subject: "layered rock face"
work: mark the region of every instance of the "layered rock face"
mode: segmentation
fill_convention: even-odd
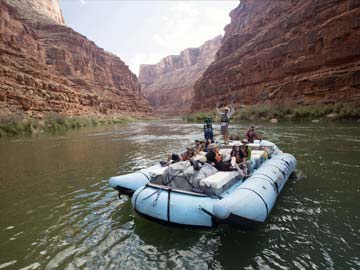
[[[333,103],[339,101],[351,101],[360,100],[360,0],[328,0],[324,1],[302,0],[265,0],[261,1],[251,0],[242,0],[238,7],[230,13],[231,23],[225,27],[225,34],[221,47],[217,53],[216,59],[203,74],[202,78],[196,82],[194,102],[191,110],[203,110],[214,107],[218,101],[223,104],[235,103],[242,104],[253,104],[267,102],[272,102],[276,100],[289,101],[302,104]]]
[[[200,78],[202,74],[214,59],[215,55],[221,44],[222,36],[218,36],[213,39],[206,42],[198,48],[190,48],[183,51],[178,55],[175,56],[171,55],[161,60],[158,64],[152,65],[141,65],[139,76],[139,80],[142,86],[142,90],[145,97],[149,100],[150,104],[158,114],[175,115],[185,113],[190,111],[191,105],[193,99],[194,93],[193,87],[196,80]]]
[[[59,0],[9,0],[7,1],[12,3],[11,4],[24,9],[28,9],[26,10],[27,14],[27,17],[30,18],[31,17],[31,13],[36,13],[37,14],[33,14],[34,19],[36,19],[36,16],[43,16],[43,19],[47,19],[58,24],[65,24],[64,20],[59,4]]]
[[[126,113],[143,114],[150,112],[148,103],[142,95],[140,85],[136,77],[120,59],[98,47],[94,43],[65,25],[60,24],[62,20],[55,22],[56,14],[49,17],[47,13],[39,14],[42,9],[38,5],[36,10],[27,1],[9,0],[0,2],[0,8],[1,14],[0,23],[0,113],[23,112],[29,115],[40,117],[45,113],[51,111],[72,115],[97,114],[122,114]],[[51,10],[46,5],[54,1],[38,0],[31,3],[45,3],[44,10]]]

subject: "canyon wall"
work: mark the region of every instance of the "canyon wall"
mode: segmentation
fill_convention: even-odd
[[[42,16],[50,21],[54,22],[58,24],[65,24],[61,9],[60,10],[59,0],[7,0],[13,5],[18,7],[22,7],[26,9],[27,15],[25,15],[29,18],[33,17],[36,21],[36,16]],[[34,12],[38,13],[35,15],[31,13],[36,13]]]
[[[186,113],[190,111],[191,105],[193,99],[194,93],[193,87],[196,80],[200,78],[202,74],[205,70],[215,58],[215,54],[221,44],[222,36],[218,36],[213,39],[206,42],[198,48],[188,48],[181,52],[180,55],[174,55],[168,56],[161,60],[158,64],[152,65],[141,65],[139,76],[139,80],[142,86],[143,93],[148,100],[156,113],[170,115],[176,115]]]
[[[360,0],[324,0],[320,1],[306,0],[290,0],[286,1],[278,0],[242,0],[237,8],[230,13],[231,23],[225,27],[225,34],[221,46],[216,55],[216,59],[208,68],[200,79],[196,82],[194,100],[192,107],[192,111],[203,110],[214,107],[218,101],[223,104],[235,103],[242,104],[253,104],[277,101],[291,102],[301,104],[334,103],[338,101],[351,101],[360,100]]]
[[[71,115],[106,114],[110,115],[121,114],[145,114],[149,113],[148,103],[141,93],[141,87],[136,77],[122,60],[116,56],[96,46],[95,43],[63,24],[63,19],[56,21],[57,12],[52,16],[48,14],[51,10],[47,4],[56,1],[42,0],[30,1],[38,4],[36,9],[25,0],[8,0],[0,2],[0,99],[0,113],[5,114],[18,112],[37,117],[41,117],[46,113],[50,111]],[[45,8],[39,8],[42,1]]]

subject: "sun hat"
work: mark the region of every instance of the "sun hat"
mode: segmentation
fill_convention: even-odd
[[[198,155],[194,157],[194,160],[199,161],[203,163],[205,163],[207,160],[206,156],[202,155]]]
[[[214,149],[214,148],[218,147],[218,144],[214,143],[211,143],[209,146],[210,149]]]
[[[247,144],[250,142],[246,139],[248,138],[244,138],[241,142]]]

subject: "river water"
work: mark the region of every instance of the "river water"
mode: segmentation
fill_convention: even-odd
[[[360,127],[359,123],[347,124],[310,124],[306,123],[290,124],[259,124],[257,129],[263,137],[276,143],[281,149],[294,155],[298,159],[297,179],[288,181],[266,223],[249,232],[225,224],[214,229],[193,229],[170,227],[143,219],[132,210],[130,200],[126,197],[119,199],[116,192],[109,188],[107,179],[111,176],[127,173],[149,166],[165,157],[166,152],[183,150],[191,141],[202,136],[202,125],[190,124],[179,121],[158,121],[113,126],[83,129],[56,136],[22,137],[0,139],[0,269],[178,269],[360,269]],[[231,133],[244,133],[247,123],[231,126]]]

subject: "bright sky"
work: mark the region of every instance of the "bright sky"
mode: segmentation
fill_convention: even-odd
[[[144,1],[136,0],[132,1],[118,0],[60,0],[60,4],[66,24],[96,43],[100,47],[119,56],[127,64],[134,73],[138,74],[139,64],[155,64],[164,57],[173,54],[177,54],[188,47],[198,47],[207,40],[224,33],[223,29],[230,21],[229,12],[239,4],[239,0],[207,1],[172,1],[150,0]]]

